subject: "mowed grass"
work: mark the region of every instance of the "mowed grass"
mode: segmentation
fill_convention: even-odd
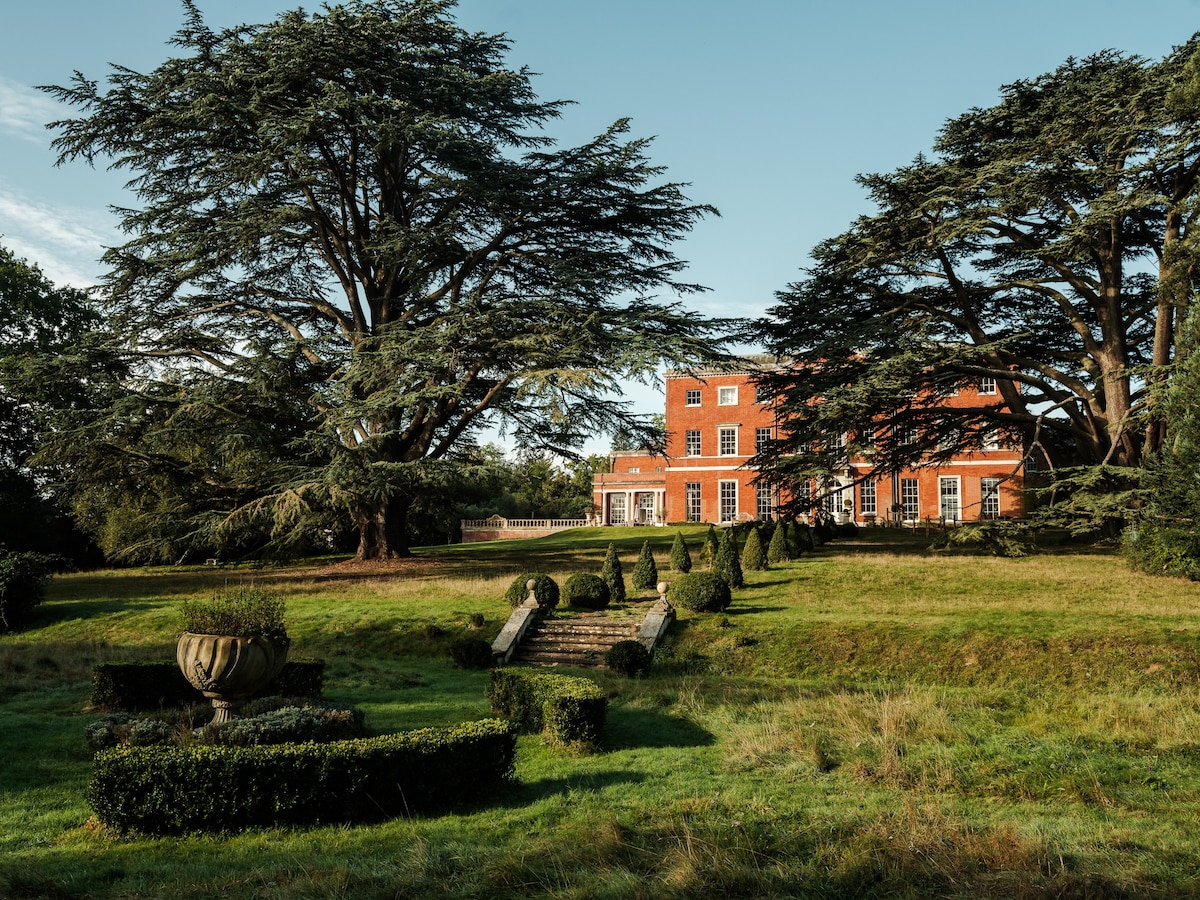
[[[689,897],[732,896],[1085,897],[1186,896],[1200,893],[1200,658],[1200,585],[1133,574],[1112,554],[1064,551],[1012,560],[926,554],[920,536],[876,529],[748,578],[724,616],[681,614],[649,677],[633,681],[596,673],[611,701],[606,747],[588,756],[553,751],[532,735],[519,741],[518,783],[504,796],[479,807],[376,825],[165,838],[122,837],[95,826],[84,798],[91,762],[82,738],[92,667],[99,660],[172,659],[179,601],[233,584],[258,583],[285,594],[294,654],[327,660],[327,700],[361,706],[377,733],[487,716],[486,673],[455,671],[446,650],[461,635],[495,636],[509,611],[502,594],[522,572],[598,571],[609,540],[618,546],[628,575],[643,540],[651,540],[664,578],[674,529],[581,529],[548,539],[424,549],[415,560],[377,571],[329,560],[285,568],[160,569],[86,573],[57,578],[30,631],[0,641],[0,897],[209,897],[237,892],[257,897]],[[631,592],[629,615],[652,594]],[[685,530],[697,558],[702,530]],[[471,614],[484,614],[484,629],[470,629]]]

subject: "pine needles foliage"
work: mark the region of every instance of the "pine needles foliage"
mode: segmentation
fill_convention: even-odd
[[[673,571],[686,574],[691,571],[692,565],[691,554],[681,532],[676,532],[670,553],[670,566]]]
[[[658,582],[658,570],[648,540],[643,543],[632,573],[632,584],[635,590],[654,589]]]
[[[741,553],[740,560],[743,570],[760,571],[768,568],[767,556],[763,546],[758,527],[751,527]]]
[[[623,603],[626,598],[626,593],[622,566],[614,544],[610,542],[608,546],[604,562],[599,577],[609,586],[610,602],[618,604]]]

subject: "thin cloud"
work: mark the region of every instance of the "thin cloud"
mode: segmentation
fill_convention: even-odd
[[[99,258],[105,246],[112,238],[111,225],[95,213],[57,207],[35,201],[0,184],[0,241],[15,254],[37,264],[54,283],[87,287],[98,282],[100,270]]]
[[[3,131],[26,140],[42,143],[47,141],[45,123],[64,117],[64,109],[61,104],[31,87],[0,76],[0,127]]]

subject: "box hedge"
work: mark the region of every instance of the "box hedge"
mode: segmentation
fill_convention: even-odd
[[[91,705],[94,709],[105,711],[125,710],[132,711],[184,706],[207,702],[182,674],[177,663],[173,662],[104,663],[94,666]],[[322,696],[325,664],[324,660],[288,660],[275,680],[261,690],[260,695],[275,695],[316,700]]]
[[[88,799],[100,823],[123,833],[176,834],[198,831],[227,832],[257,827],[369,822],[439,810],[487,797],[512,779],[517,731],[512,723],[490,719],[446,728],[430,728],[372,738],[325,743],[298,743],[245,747],[198,745],[178,747],[119,747],[96,753]]]
[[[597,746],[603,739],[607,709],[607,699],[598,685],[587,678],[515,669],[493,669],[487,696],[494,714],[510,720],[526,732],[542,732],[552,745]]]
[[[670,585],[668,595],[670,602],[675,606],[694,611],[719,612],[729,607],[732,598],[729,584],[717,573],[706,571],[688,573],[677,577]]]

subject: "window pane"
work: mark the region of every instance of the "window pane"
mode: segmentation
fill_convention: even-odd
[[[737,455],[738,450],[737,445],[737,429],[734,427],[721,427],[719,430],[719,454],[724,456],[729,455]]]

